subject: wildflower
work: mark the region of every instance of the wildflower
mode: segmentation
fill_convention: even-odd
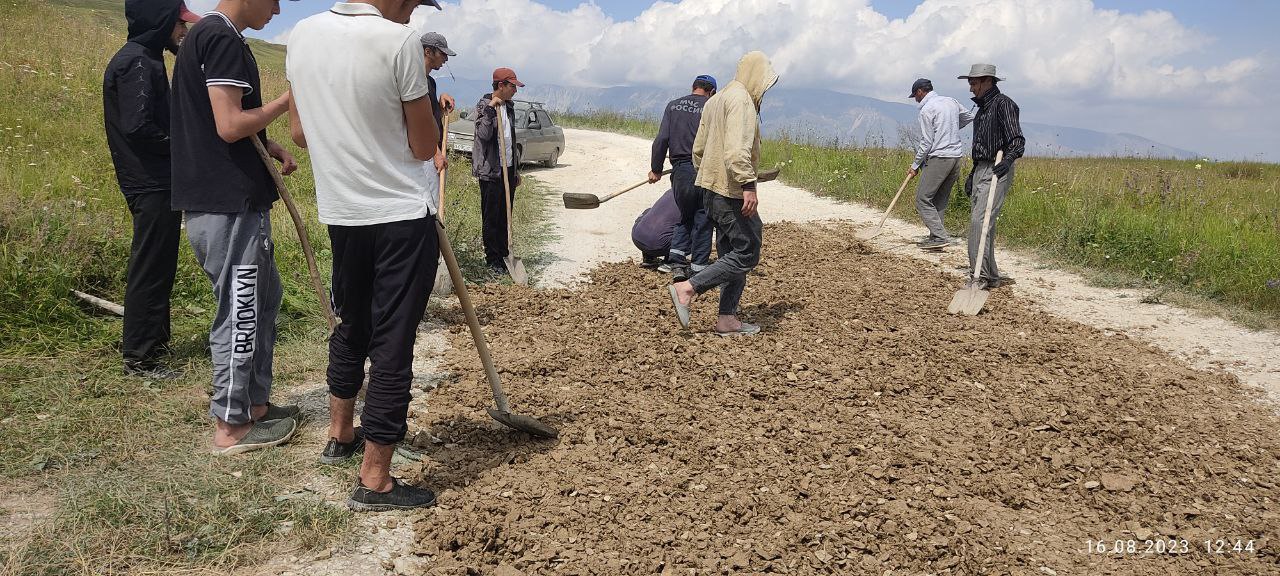
[[[1196,171],[1197,170],[1201,170],[1202,169],[1202,165],[1198,163],[1195,166]]]

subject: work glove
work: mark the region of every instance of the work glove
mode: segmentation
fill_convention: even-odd
[[[992,169],[996,176],[1000,178],[1004,178],[1012,168],[1013,162],[1009,160],[1002,160],[1002,161],[994,165]]]

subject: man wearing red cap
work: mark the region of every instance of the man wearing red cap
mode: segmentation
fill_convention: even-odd
[[[472,154],[474,175],[478,180],[481,193],[482,231],[486,262],[491,272],[496,276],[509,274],[503,262],[509,254],[507,239],[507,214],[502,168],[502,158],[506,160],[512,204],[520,179],[515,167],[519,165],[514,153],[514,111],[511,103],[519,87],[524,87],[512,69],[503,67],[495,69],[492,75],[492,92],[481,97],[475,108],[474,146]],[[500,107],[507,117],[503,123],[505,150],[499,153],[497,114]]]
[[[103,82],[103,99],[106,134],[118,182],[133,219],[133,233],[126,285],[122,349],[125,373],[167,379],[175,374],[160,363],[160,358],[167,350],[170,338],[170,299],[175,277],[180,235],[181,215],[171,209],[170,125],[169,88],[163,50],[176,54],[187,31],[187,24],[200,18],[189,11],[181,0],[128,0],[125,5],[129,39],[106,66]]]

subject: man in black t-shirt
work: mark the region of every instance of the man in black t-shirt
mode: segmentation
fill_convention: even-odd
[[[424,48],[424,58],[426,62],[429,92],[433,106],[433,112],[441,138],[442,144],[444,132],[447,128],[444,124],[443,118],[452,112],[455,106],[455,101],[451,95],[438,93],[436,80],[430,75],[432,71],[438,70],[448,61],[449,57],[457,55],[448,46],[447,41],[443,35],[435,32],[427,32],[420,37]],[[435,158],[437,172],[443,171],[447,163],[445,157],[447,151],[440,147]]]
[[[175,61],[172,95],[172,209],[185,211],[187,235],[196,256],[211,280],[218,308],[208,337],[212,356],[214,389],[209,414],[215,418],[214,453],[233,454],[284,443],[296,432],[298,407],[269,404],[275,327],[282,291],[273,256],[270,209],[278,196],[271,177],[250,138],[260,138],[271,156],[280,161],[284,175],[296,169],[294,158],[278,144],[266,138],[266,126],[291,106],[288,92],[263,106],[257,62],[241,32],[246,26],[260,31],[279,9],[278,0],[222,0],[191,29]]]

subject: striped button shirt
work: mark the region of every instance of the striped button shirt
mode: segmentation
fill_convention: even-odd
[[[1025,149],[1025,139],[1020,127],[1018,105],[1010,98],[1002,94],[997,87],[992,87],[982,98],[971,98],[979,106],[974,121],[974,129],[972,155],[973,161],[994,161],[997,151],[1004,150],[1004,160],[1011,162],[1023,156]]]
[[[956,158],[963,156],[962,144],[960,136],[960,129],[972,122],[975,116],[969,111],[964,109],[955,99],[930,92],[919,103],[918,121],[921,137],[916,146],[916,153],[911,169],[918,170],[929,157]]]

